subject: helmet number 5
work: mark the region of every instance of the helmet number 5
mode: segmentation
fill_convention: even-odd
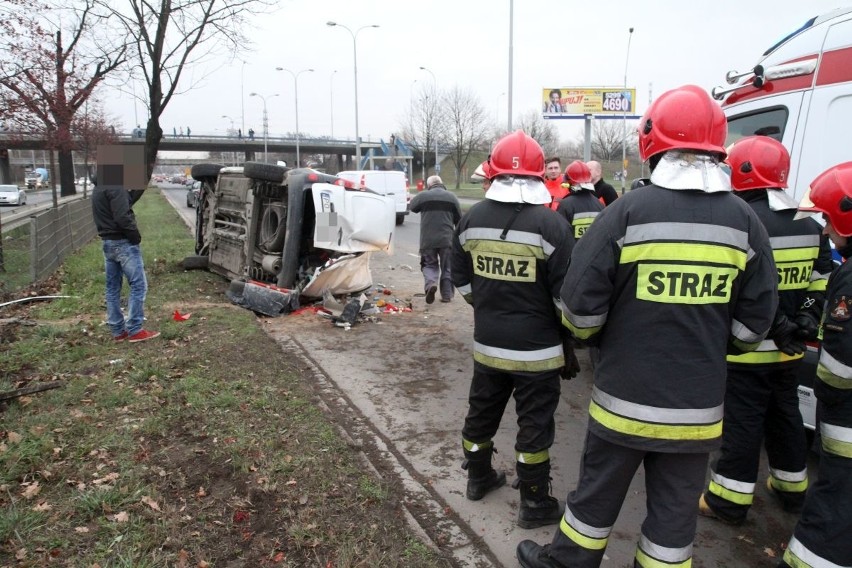
[[[512,160],[512,168],[514,169],[518,169],[520,165],[520,162],[519,157],[513,155]]]

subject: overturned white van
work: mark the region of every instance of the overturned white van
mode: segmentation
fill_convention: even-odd
[[[196,210],[196,256],[211,271],[230,279],[250,281],[288,291],[296,297],[321,298],[325,289],[334,294],[354,293],[370,287],[369,256],[372,251],[390,251],[395,223],[395,206],[392,198],[356,185],[340,178],[305,168],[290,170],[277,165],[247,162],[244,167],[226,167],[210,164],[198,164],[192,168],[192,176],[203,183]]]

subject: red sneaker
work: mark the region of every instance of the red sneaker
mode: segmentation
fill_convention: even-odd
[[[119,335],[113,336],[113,340],[117,342],[122,341],[128,338],[128,332],[126,331],[122,331]]]
[[[148,331],[143,329],[136,333],[128,337],[128,342],[132,343],[144,341],[158,337],[160,334],[160,332],[154,332]]]

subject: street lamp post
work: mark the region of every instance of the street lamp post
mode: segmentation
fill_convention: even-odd
[[[246,62],[245,60],[241,60],[242,64],[241,69],[241,128],[240,133],[242,134],[246,132],[245,127],[245,118],[244,95],[244,73]]]
[[[264,163],[268,163],[268,119],[266,97],[263,96],[255,92],[253,92],[248,95],[251,97],[255,96],[260,98],[263,103],[263,120],[264,152]],[[278,96],[277,92],[276,94],[268,95],[269,98],[273,97]]]
[[[234,119],[228,115],[222,115],[221,118],[228,119],[230,122],[230,130],[228,133],[229,137],[233,132],[234,128]]]
[[[221,118],[228,119],[230,122],[231,127],[229,132],[228,130],[227,136],[230,137],[234,135],[234,119],[228,115],[222,115]],[[236,165],[236,157],[234,152],[230,152],[231,156],[231,161],[232,165]]]
[[[276,70],[284,71],[290,74],[294,79],[295,107],[296,140],[296,166],[297,168],[301,167],[300,154],[300,138],[299,123],[298,100],[298,78],[300,74],[307,72],[314,72],[313,68],[300,70],[299,72],[295,73],[288,69],[280,67],[276,67]]]
[[[334,139],[333,129],[334,127],[334,114],[333,91],[333,83],[334,75],[338,72],[335,70],[331,73],[330,80],[330,115],[331,123],[330,135],[331,139]]]
[[[627,113],[626,104],[623,110],[623,126],[622,149],[622,165],[621,188],[621,194],[624,195],[625,191],[625,179],[627,174],[626,159],[627,129],[626,117]],[[626,95],[627,89],[627,75],[631,40],[634,28],[630,26],[629,30],[628,43],[625,62],[624,83],[624,90]]]
[[[420,66],[420,70],[426,71],[432,76],[435,87],[435,99],[434,103],[435,111],[433,114],[433,123],[437,120],[438,105],[440,104],[440,100],[438,96],[438,83],[435,74],[429,69],[423,66]],[[440,167],[438,163],[438,145],[437,128],[435,128],[435,175],[439,174]]]
[[[359,133],[358,104],[358,89],[357,66],[357,36],[363,29],[370,28],[378,28],[380,25],[366,25],[359,28],[354,32],[348,27],[333,21],[328,21],[327,25],[331,27],[337,26],[347,30],[352,37],[353,41],[354,82],[355,118],[356,157],[357,167],[360,168],[361,158],[361,145]]]

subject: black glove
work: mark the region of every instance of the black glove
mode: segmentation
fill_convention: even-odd
[[[563,350],[565,362],[565,366],[560,369],[560,378],[563,380],[570,380],[575,377],[576,377],[580,370],[580,365],[575,353],[573,339],[569,336],[565,336],[563,339]]]
[[[138,230],[131,232],[127,237],[128,242],[132,245],[139,245],[142,239],[141,235]]]
[[[800,354],[805,351],[805,347],[804,340],[798,337],[799,327],[784,314],[779,311],[772,326],[769,333],[769,338],[775,342],[780,351],[791,356]]]
[[[809,312],[800,312],[795,318],[794,323],[798,326],[797,337],[807,341],[815,341],[818,337],[819,321]]]

